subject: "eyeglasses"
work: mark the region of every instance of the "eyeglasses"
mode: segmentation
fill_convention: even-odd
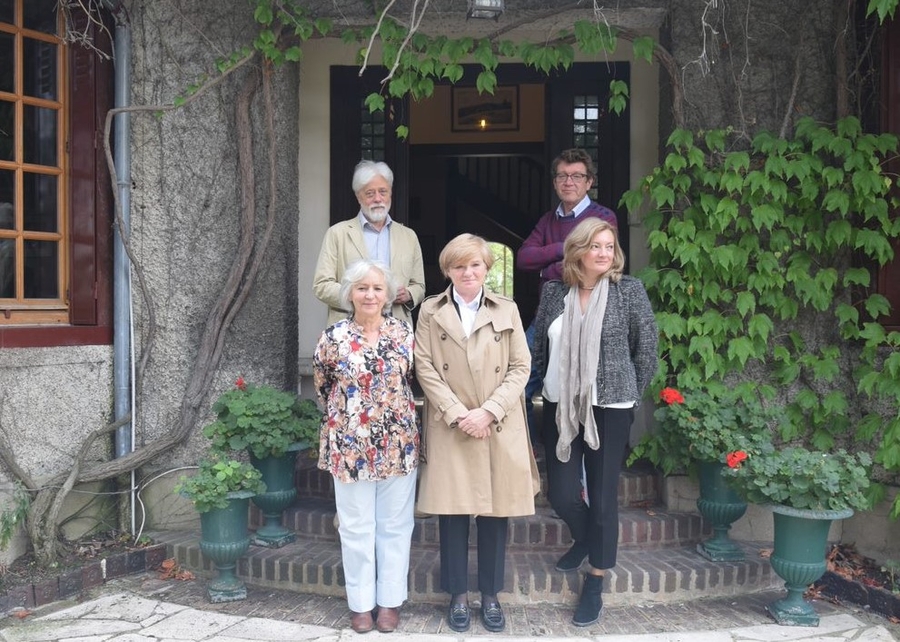
[[[362,196],[367,200],[373,200],[376,196],[376,195],[386,199],[390,196],[392,190],[385,188],[381,188],[377,190],[373,189],[366,190],[362,192]]]
[[[559,183],[564,183],[570,179],[576,184],[584,182],[588,178],[586,174],[579,173],[571,174],[559,173],[554,175],[554,180]]]

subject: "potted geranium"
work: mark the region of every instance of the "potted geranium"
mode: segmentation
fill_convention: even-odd
[[[741,450],[726,453],[727,467],[724,474],[730,485],[749,502],[771,505],[774,518],[774,548],[770,560],[774,571],[784,580],[788,595],[767,607],[768,612],[781,625],[818,626],[819,619],[814,609],[802,598],[806,588],[825,574],[827,537],[832,521],[850,517],[855,510],[866,510],[870,504],[866,494],[870,484],[871,456],[864,452],[852,454],[844,450],[827,453],[794,446],[751,455]]]
[[[736,450],[753,453],[760,452],[771,445],[771,431],[781,420],[780,406],[764,406],[753,390],[746,385],[732,388],[715,383],[682,392],[673,387],[664,387],[658,395],[662,405],[653,413],[658,423],[658,432],[650,439],[645,439],[632,451],[632,460],[645,455],[667,474],[678,469],[685,469],[698,477],[700,493],[697,506],[704,519],[712,527],[713,537],[698,544],[698,553],[713,561],[736,561],[744,558],[744,550],[727,536],[731,524],[743,516],[747,508],[747,503],[727,485],[721,475],[725,462],[725,453]]]
[[[200,462],[197,472],[192,477],[182,477],[175,489],[181,495],[191,500],[200,515],[201,523],[200,549],[204,556],[212,560],[218,572],[218,577],[209,583],[207,590],[210,601],[216,603],[239,600],[246,598],[246,586],[235,574],[237,560],[246,552],[249,546],[248,517],[249,499],[266,489],[260,472],[249,464],[221,457],[215,453]]]
[[[253,502],[263,512],[263,523],[254,534],[253,543],[261,546],[278,547],[293,541],[296,536],[282,525],[282,513],[296,498],[294,471],[297,452],[310,447],[317,441],[319,429],[319,413],[314,403],[309,400],[299,400],[296,395],[270,386],[252,384],[239,377],[232,388],[221,394],[212,407],[218,418],[203,429],[203,434],[211,440],[213,448],[220,451],[245,450],[249,453],[251,463],[262,472],[268,490],[254,497]]]

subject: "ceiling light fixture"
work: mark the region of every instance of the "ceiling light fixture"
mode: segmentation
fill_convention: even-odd
[[[468,0],[468,7],[467,18],[480,18],[493,19],[497,20],[504,10],[504,0]]]

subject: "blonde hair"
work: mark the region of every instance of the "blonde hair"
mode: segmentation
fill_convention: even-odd
[[[584,276],[581,260],[588,251],[591,243],[598,233],[608,230],[612,232],[614,240],[614,256],[609,270],[607,274],[612,282],[619,282],[624,271],[625,261],[624,253],[619,243],[617,229],[607,221],[598,218],[590,217],[578,224],[565,239],[562,272],[563,281],[570,286],[578,285]]]
[[[467,233],[463,233],[457,236],[447,243],[439,255],[439,266],[445,277],[449,278],[450,269],[454,266],[477,257],[482,259],[487,269],[490,270],[494,262],[493,254],[487,241],[482,237]]]

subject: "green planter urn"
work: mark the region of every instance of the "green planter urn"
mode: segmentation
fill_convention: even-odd
[[[296,535],[282,525],[282,515],[284,510],[291,505],[297,495],[294,477],[295,464],[298,451],[310,447],[305,441],[293,444],[282,456],[270,456],[259,458],[250,453],[250,461],[262,474],[262,478],[266,485],[266,491],[253,497],[252,502],[263,512],[263,524],[256,530],[251,539],[252,544],[272,548],[278,548],[295,541]]]
[[[697,463],[700,495],[696,504],[705,522],[711,525],[714,537],[697,544],[697,552],[711,561],[740,561],[744,559],[744,550],[729,538],[728,534],[731,524],[743,516],[747,508],[747,503],[727,484],[727,480],[721,474],[726,465],[719,462],[702,462]]]
[[[773,509],[774,523],[774,549],[769,561],[776,574],[785,581],[787,596],[767,606],[767,611],[778,624],[790,626],[819,626],[819,617],[810,604],[803,599],[803,595],[808,586],[820,578],[826,570],[826,555],[827,537],[832,521],[847,518],[853,515],[853,509],[819,511],[775,505]]]
[[[236,491],[228,494],[228,506],[224,508],[216,508],[200,514],[201,530],[200,549],[204,557],[212,561],[218,573],[217,577],[209,582],[207,589],[208,597],[212,603],[221,603],[242,600],[247,597],[246,585],[235,573],[237,561],[248,550],[250,543],[248,524],[249,501],[253,493],[249,491]]]

